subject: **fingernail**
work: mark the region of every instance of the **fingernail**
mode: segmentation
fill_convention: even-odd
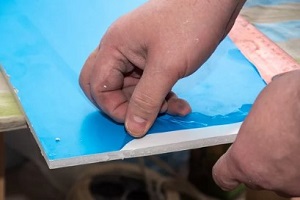
[[[138,116],[134,115],[131,116],[130,115],[127,121],[126,119],[125,126],[127,130],[132,136],[137,137],[142,137],[145,133],[146,132],[147,120]]]

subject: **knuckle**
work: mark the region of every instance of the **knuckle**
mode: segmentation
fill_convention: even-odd
[[[103,94],[102,88],[103,86],[101,88],[101,83],[99,81],[95,81],[97,82],[94,82],[90,84],[91,92],[94,98],[97,98],[97,102],[99,101],[101,102]]]
[[[113,39],[120,38],[120,34],[124,32],[121,30],[125,29],[122,27],[124,26],[121,21],[123,20],[119,19],[118,19],[109,26],[104,36],[104,38],[109,40]]]
[[[158,101],[154,99],[150,95],[143,93],[139,93],[141,94],[135,95],[131,98],[131,103],[140,110],[140,112],[144,113],[145,115],[149,115],[154,112],[157,113],[161,106],[161,102]]]

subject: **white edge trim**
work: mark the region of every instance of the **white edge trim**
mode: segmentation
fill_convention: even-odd
[[[83,156],[65,159],[53,160],[49,160],[45,157],[48,165],[50,169],[73,166],[78,165],[109,161],[121,159],[129,158],[159,154],[185,150],[205,147],[217,145],[222,144],[232,143],[235,139],[242,122],[232,124],[213,126],[209,127],[176,131],[167,132],[159,134],[149,134],[144,137],[140,139],[136,139],[130,142],[126,145],[119,151]]]

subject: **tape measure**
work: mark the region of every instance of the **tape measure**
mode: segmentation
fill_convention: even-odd
[[[266,36],[257,29],[245,19],[243,17],[239,16],[236,21],[229,35],[229,36],[249,61],[253,63],[261,75],[268,84],[271,81],[272,77],[278,74],[298,69],[300,69],[300,65],[289,55],[272,41]]]

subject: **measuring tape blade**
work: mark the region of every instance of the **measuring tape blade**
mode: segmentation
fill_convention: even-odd
[[[272,77],[278,74],[298,69],[300,69],[300,65],[289,55],[272,41],[251,24],[247,20],[240,16],[236,20],[236,21],[229,35],[229,36],[249,61],[253,63],[265,81],[268,83],[271,81]]]

